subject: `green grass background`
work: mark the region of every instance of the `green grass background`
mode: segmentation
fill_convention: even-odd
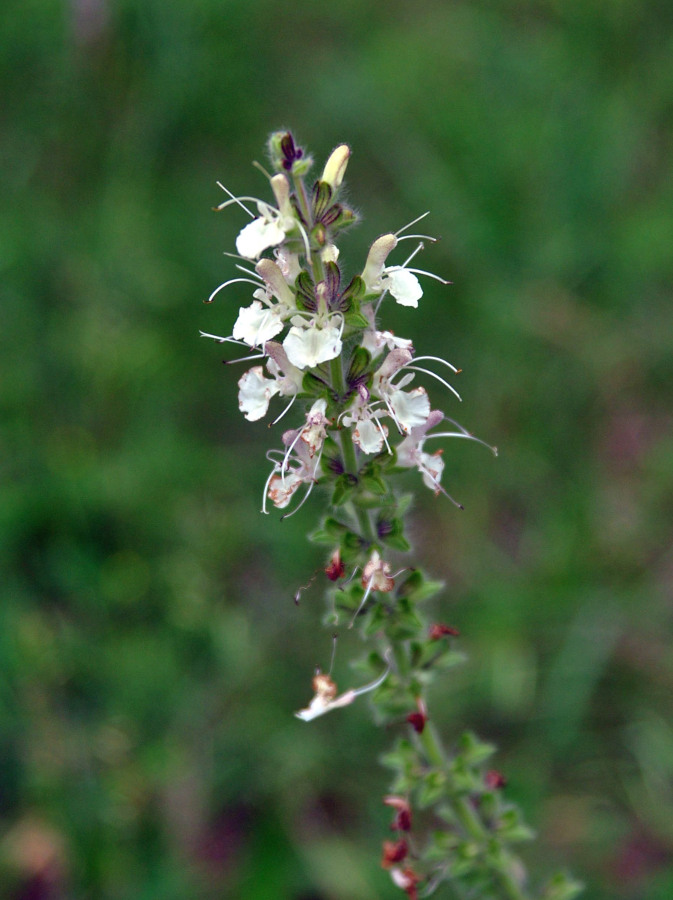
[[[388,308],[387,326],[461,367],[461,408],[437,385],[432,400],[500,449],[499,460],[461,441],[447,446],[445,482],[467,507],[463,514],[421,486],[412,527],[421,561],[448,584],[434,615],[459,627],[470,664],[441,677],[432,713],[449,739],[467,727],[498,743],[509,792],[541,835],[525,857],[535,880],[564,865],[587,883],[587,900],[668,900],[673,894],[673,757],[671,624],[673,619],[673,302],[673,8],[668,0],[508,0],[280,2],[273,0],[7,0],[0,13],[0,467],[0,894],[10,900],[274,900],[360,900],[400,896],[377,864],[390,813],[380,804],[388,776],[376,764],[392,737],[371,726],[365,702],[306,726],[291,715],[309,699],[312,667],[329,664],[330,637],[320,624],[324,601],[315,584],[296,608],[291,597],[323,558],[303,540],[321,510],[319,493],[289,522],[259,515],[268,447],[281,432],[243,421],[236,404],[236,371],[221,366],[222,349],[198,339],[198,329],[227,334],[248,291],[234,288],[207,308],[201,300],[233,272],[227,251],[245,220],[235,210],[215,216],[219,178],[237,193],[265,193],[264,179],[252,167],[270,130],[289,126],[320,160],[340,141],[352,144],[348,191],[364,220],[343,242],[344,261],[356,272],[372,239],[430,209],[426,227],[443,239],[424,253],[423,264],[453,281],[448,289],[428,281],[419,311]],[[343,639],[334,672],[342,689],[356,683],[347,661],[361,649]]]

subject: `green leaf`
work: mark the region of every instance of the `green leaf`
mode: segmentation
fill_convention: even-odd
[[[351,498],[358,485],[357,477],[345,473],[337,478],[334,491],[332,497],[332,505],[337,507],[342,505]]]
[[[355,304],[353,304],[350,310],[344,314],[344,318],[346,327],[356,330],[362,330],[368,327],[370,324],[365,316],[355,308]]]
[[[466,732],[461,735],[459,742],[459,750],[460,758],[470,765],[479,765],[488,759],[497,751],[495,746],[482,741],[470,732]]]
[[[388,489],[386,483],[379,476],[369,473],[364,474],[360,473],[360,479],[361,483],[364,488],[371,493],[380,496],[385,495]]]
[[[420,570],[414,570],[409,576],[399,590],[400,595],[407,597],[415,603],[420,603],[439,593],[444,588],[444,582],[427,580]]]
[[[419,808],[426,808],[435,804],[446,792],[446,775],[439,770],[430,770],[424,777],[416,795],[416,801]]]
[[[542,900],[573,900],[584,891],[584,885],[567,874],[560,872],[555,874],[545,888],[542,896]]]

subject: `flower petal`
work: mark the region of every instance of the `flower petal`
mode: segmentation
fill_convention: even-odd
[[[279,392],[280,388],[278,382],[264,377],[262,366],[257,366],[252,368],[239,379],[239,407],[249,421],[255,421],[261,419],[268,410],[270,400],[272,396]]]

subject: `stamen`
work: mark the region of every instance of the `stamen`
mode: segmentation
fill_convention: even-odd
[[[371,592],[375,573],[371,574],[366,590],[361,602],[356,611],[348,627],[350,629],[352,629],[358,616],[363,608]]]
[[[440,492],[445,496],[460,510],[464,510],[464,506],[456,500],[449,494],[430,470],[421,463],[419,463],[418,467],[421,472],[427,475],[430,480],[434,483],[436,491]]]
[[[275,419],[269,424],[269,428],[276,424],[280,421],[293,405],[298,395],[295,393],[289,403],[276,419]]]
[[[285,452],[280,472],[283,485],[285,484],[285,471],[286,471],[289,458],[293,449],[301,437],[304,428],[300,428],[295,437]]]
[[[421,274],[434,279],[445,285],[453,284],[453,282],[442,278],[442,277],[428,271],[415,268],[410,268],[406,270],[416,274]]]
[[[271,181],[271,176],[258,161],[253,161],[252,166],[256,168],[263,173],[268,180]]]
[[[446,278],[442,278],[441,275],[437,275],[433,272],[428,272],[424,269],[410,269],[406,265],[400,266],[391,266],[390,269],[404,269],[408,272],[412,272],[416,275],[426,275],[430,278],[433,278],[443,284],[453,284],[452,280],[447,282]]]
[[[266,356],[262,353],[238,358],[230,360],[222,360],[225,365],[237,364],[235,363],[245,362],[262,359]]]
[[[383,427],[376,416],[371,416],[376,426],[379,430],[382,436],[384,442],[388,451],[389,455],[392,455],[392,450],[388,441],[387,436]]]
[[[379,677],[369,684],[352,691],[353,696],[358,696],[376,689],[385,681],[390,671],[390,665],[388,664],[385,670]]]
[[[424,361],[427,360],[440,362],[448,367],[456,374],[457,374],[463,370],[458,369],[449,362],[448,361],[438,357],[429,355],[421,355],[423,356],[414,357],[414,362]]]
[[[418,253],[424,249],[422,241],[411,254],[403,264],[402,266],[398,266],[390,267],[393,269],[407,269],[408,265]]]
[[[277,473],[277,469],[275,465],[271,472],[266,481],[264,486],[263,499],[263,504],[261,512],[266,515],[269,514],[266,508],[266,504],[269,486],[272,479]]]
[[[400,235],[401,233],[426,217],[430,214],[430,210],[425,212],[405,225],[400,228],[395,234],[396,237]]]
[[[304,585],[299,587],[295,593],[294,598],[294,603],[298,606],[299,604],[301,593],[306,590],[312,585],[316,578],[319,570],[316,570],[311,577],[308,582]]]
[[[393,420],[397,428],[400,435],[406,434],[395,414],[391,404],[388,398],[383,398],[383,402],[384,402],[388,410],[390,416]]]
[[[216,295],[224,288],[234,283],[238,283],[243,282],[253,284],[258,289],[260,285],[258,281],[253,281],[247,278],[234,278],[236,279],[231,279],[222,284],[217,288],[212,293],[208,299],[203,302],[206,303],[211,303]]]
[[[218,180],[217,185],[232,199],[221,204],[216,208],[218,211],[225,208],[233,203],[238,204],[253,219],[257,218],[244,204],[242,201],[245,200],[258,203],[259,201],[257,198],[244,196],[240,197],[236,197],[233,193],[220,182]]]
[[[204,337],[210,338],[220,343],[233,343],[238,345],[247,347],[248,345],[244,342],[229,336],[228,337],[218,336],[200,331],[200,335]]]
[[[398,238],[398,244],[403,240],[409,239],[426,240],[435,243],[439,241],[439,239],[435,237],[429,235],[421,234],[410,234],[408,235],[404,235]]]
[[[452,385],[435,373],[422,367],[409,365],[404,368],[420,372],[433,377],[445,386],[456,396],[458,400],[462,402],[462,399],[458,393]]]
[[[335,632],[333,636],[332,654],[328,674],[330,677],[332,671],[335,659],[338,636]]]
[[[260,285],[265,286],[265,282],[258,273],[254,270],[250,270],[237,263],[236,268],[243,272],[252,276],[258,279]],[[240,258],[239,256],[235,258]]]
[[[496,458],[498,455],[498,448],[489,444],[481,439],[464,430],[459,432],[447,432],[428,434],[426,435],[426,439],[433,438],[449,438],[453,437],[458,438],[462,438],[476,442],[482,445],[491,451]]]

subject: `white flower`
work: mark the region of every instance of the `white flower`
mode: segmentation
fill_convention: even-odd
[[[281,391],[277,380],[264,378],[262,366],[254,366],[239,379],[239,407],[249,421],[256,421],[260,419],[267,413],[271,397]]]
[[[343,418],[343,422],[346,427],[356,426],[353,431],[352,438],[354,443],[366,454],[379,454],[385,441],[387,445],[388,428],[377,420],[387,413],[383,410],[372,410],[367,402],[369,394],[364,387],[356,395],[350,408]]]
[[[305,502],[315,483],[329,420],[325,417],[326,401],[321,399],[315,402],[307,414],[305,426],[298,430],[287,430],[281,438],[286,449],[279,460],[276,455],[281,451],[270,451],[266,457],[274,462],[274,467],[265,487],[265,496],[263,509],[266,513],[266,496],[280,509],[288,505],[292,496],[303,482],[311,486],[297,508]]]
[[[241,307],[232,334],[234,339],[243,341],[251,346],[262,346],[283,330],[283,323],[282,318],[285,312],[281,306],[271,307],[265,306],[259,299],[254,301],[249,307]],[[256,296],[261,292],[256,292]]]
[[[379,356],[385,348],[391,350],[398,348],[408,350],[413,353],[413,344],[410,339],[398,338],[390,331],[379,331],[373,328],[364,330],[361,344],[365,349],[369,351],[373,359]]]
[[[445,279],[424,270],[407,268],[409,262],[423,247],[422,242],[402,265],[386,267],[385,263],[388,255],[398,245],[398,237],[393,234],[387,234],[378,238],[371,246],[362,276],[368,294],[378,294],[388,291],[400,305],[416,308],[423,292],[415,273],[426,275],[447,285]]]
[[[268,248],[282,243],[285,238],[285,231],[281,223],[281,217],[273,208],[261,201],[257,204],[260,215],[242,229],[236,240],[236,248],[239,255],[251,259],[256,259]]]
[[[407,392],[400,390],[394,390],[389,394],[387,399],[395,420],[406,434],[413,428],[423,424],[427,419],[430,412],[430,404],[426,389],[421,386]]]
[[[379,283],[381,288],[388,291],[400,305],[416,308],[418,307],[418,300],[423,296],[423,291],[416,275],[400,266],[385,268]]]
[[[357,689],[352,689],[337,697],[337,687],[335,683],[330,677],[319,672],[314,676],[313,683],[314,695],[307,708],[297,711],[294,716],[304,721],[308,722],[334,709],[341,708],[349,705],[360,695],[374,690],[382,684],[389,672],[389,667],[378,678],[369,684]]]
[[[362,277],[365,282],[367,293],[381,293],[387,290],[400,305],[416,307],[423,292],[416,276],[410,271],[401,266],[385,267],[385,261],[390,252],[397,246],[398,240],[394,234],[389,234],[379,237],[374,243],[370,249]]]
[[[293,324],[283,342],[283,346],[291,363],[300,369],[313,368],[319,364],[333,359],[340,355],[342,347],[341,335],[342,327],[329,323],[334,320],[334,316],[322,326],[317,318],[307,323],[297,317],[292,320]]]
[[[374,550],[369,560],[364,567],[362,575],[362,586],[369,591],[390,592],[393,588],[395,583],[393,578],[390,576],[391,568],[390,564],[383,560],[377,550]]]
[[[268,484],[268,494],[269,498],[276,507],[281,509],[287,507],[294,493],[306,479],[298,473],[290,472],[284,477],[276,473],[272,474]]]
[[[440,410],[432,410],[427,416],[424,423],[414,427],[411,432],[397,447],[397,464],[402,467],[416,467],[422,474],[424,484],[438,494],[442,489],[440,485],[441,476],[444,468],[444,464],[441,458],[441,450],[432,455],[423,451],[423,445],[427,437],[427,432],[443,420],[444,416]]]

